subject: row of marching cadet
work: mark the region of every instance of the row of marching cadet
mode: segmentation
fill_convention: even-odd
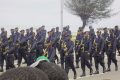
[[[120,56],[120,31],[118,26],[116,26],[112,29],[104,28],[102,33],[100,30],[99,30],[95,32],[91,25],[89,28],[89,31],[83,31],[85,30],[81,27],[79,27],[75,41],[72,39],[72,35],[69,25],[65,27],[64,27],[62,32],[59,31],[59,27],[53,28],[49,31],[48,32],[45,30],[45,26],[44,25],[37,29],[36,28],[36,32],[33,31],[33,27],[29,28],[31,29],[21,30],[19,31],[18,27],[14,28],[16,29],[11,29],[11,33],[9,37],[5,28],[1,28],[0,39],[0,64],[1,68],[0,71],[3,72],[4,70],[4,65],[6,69],[7,70],[13,68],[17,67],[15,66],[14,61],[17,61],[18,68],[19,66],[20,68],[22,61],[23,58],[25,62],[23,62],[23,64],[27,64],[27,66],[29,66],[36,61],[36,59],[40,56],[46,56],[49,60],[50,62],[58,64],[60,63],[62,68],[66,71],[67,75],[69,73],[69,69],[71,68],[74,74],[74,79],[76,79],[77,75],[76,68],[79,68],[79,62],[81,63],[82,75],[80,75],[81,77],[86,76],[86,71],[85,66],[87,66],[88,67],[90,71],[90,75],[95,74],[99,74],[99,63],[103,68],[103,73],[110,71],[111,71],[110,65],[111,67],[111,62],[113,62],[115,64],[115,68],[116,72],[118,70],[118,66],[116,56],[116,55],[118,51],[118,56]],[[106,54],[107,55],[107,61],[108,66],[106,68],[104,60]],[[93,63],[93,60],[94,58],[95,69],[96,69],[94,73],[92,67]],[[74,57],[76,61],[76,66],[74,63]],[[58,53],[61,56],[59,57],[58,58]],[[5,66],[4,62],[5,60],[6,64]],[[75,58],[74,55],[74,51],[75,53]],[[48,35],[47,37],[45,36]]]

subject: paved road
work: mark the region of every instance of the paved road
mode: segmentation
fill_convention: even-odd
[[[87,67],[86,68],[86,74],[87,72],[86,77],[82,77],[81,79],[80,74],[81,76],[82,72],[81,68],[75,70],[77,70],[77,79],[76,80],[120,80],[120,57],[117,56],[118,63],[119,69],[118,71],[115,71],[115,67],[113,63],[112,62],[111,68],[111,72],[107,72],[103,74],[102,72],[102,68],[100,65],[100,74],[90,76],[89,73],[89,71]],[[72,70],[70,70],[69,75],[70,80],[74,80],[73,78],[73,74]],[[107,59],[105,59],[105,62],[107,68]],[[94,64],[93,66],[93,70],[95,70]]]

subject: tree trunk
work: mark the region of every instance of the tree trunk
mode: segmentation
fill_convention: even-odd
[[[86,20],[82,20],[83,22],[82,28],[84,31],[84,29],[86,25]]]

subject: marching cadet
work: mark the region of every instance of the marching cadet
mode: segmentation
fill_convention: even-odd
[[[94,74],[99,74],[99,63],[103,68],[103,73],[105,73],[105,68],[106,70],[104,60],[104,54],[102,54],[102,53],[104,46],[104,41],[102,37],[101,36],[101,32],[99,31],[97,31],[97,34],[95,39],[93,43],[94,51],[93,58],[94,56],[95,66],[96,70]]]
[[[6,30],[5,32],[3,27],[1,30],[1,36],[0,34],[1,42],[0,47],[1,47],[0,60],[0,68],[1,66],[0,72],[1,72],[5,71],[3,70],[4,64],[4,59],[6,62],[6,54],[4,54],[5,52],[6,47],[8,43],[7,32]]]
[[[14,61],[14,57],[15,47],[13,41],[12,34],[8,39],[8,45],[6,47],[6,51],[3,53],[6,54],[6,70],[13,68],[15,68]]]
[[[120,35],[120,31],[118,26],[115,26],[114,31],[114,33],[117,39],[117,42],[119,43],[119,39],[118,38]],[[117,44],[117,49],[119,54],[117,55],[120,56],[120,44],[119,44]]]
[[[90,63],[92,66],[92,58],[94,51],[93,46],[93,42],[95,38],[96,34],[95,36],[95,32],[93,28],[92,27],[91,25],[89,28],[90,29],[89,33],[90,41],[91,39],[92,48],[90,54]]]
[[[120,34],[117,38],[117,49],[119,53],[120,51]],[[118,54],[118,56],[119,56],[119,55]]]
[[[66,27],[64,27],[62,33],[60,43],[60,56],[61,66],[64,70],[64,65],[65,59],[64,61],[65,54],[64,47],[65,49],[66,36],[67,32],[66,34]]]
[[[47,53],[49,61],[53,63],[55,63],[55,58],[56,50],[54,46],[54,39],[52,30],[48,32],[48,37],[46,41],[46,48],[44,54],[46,55]]]
[[[17,27],[13,30],[15,30],[14,37],[14,43],[16,46],[17,48],[18,40],[19,42],[20,33],[18,31],[18,27]],[[18,48],[15,49],[15,54],[14,52],[15,56],[15,59],[18,59]]]
[[[58,39],[59,35],[57,34],[55,34],[55,28],[52,28],[51,31],[51,35],[52,33],[51,38],[52,46],[54,47],[55,51],[55,58],[57,61],[57,63],[59,63],[59,59],[56,53],[56,46],[58,45],[56,45],[58,41],[59,37]]]
[[[107,40],[107,45],[108,43],[107,47],[108,47],[107,53],[108,59],[108,67],[107,71],[111,71],[110,67],[111,63],[111,60],[115,65],[115,71],[119,70],[118,69],[118,66],[116,56],[116,43],[117,45],[116,41],[117,42],[114,34],[114,30],[112,29],[109,31],[110,35]]]
[[[75,48],[76,60],[76,68],[79,68],[79,60],[81,52],[80,47],[81,42],[83,38],[83,30],[81,29],[79,29],[76,37],[75,44]]]
[[[59,54],[60,52],[60,42],[61,32],[59,31],[59,27],[56,27],[55,37],[56,39],[56,48],[58,51]],[[58,57],[57,63],[59,63],[59,59]]]
[[[87,66],[88,67],[90,71],[90,75],[94,74],[93,73],[93,70],[89,61],[90,59],[90,54],[92,45],[91,44],[91,40],[90,40],[88,32],[85,32],[84,35],[84,37],[81,44],[81,48],[80,48],[82,52],[81,55],[81,67],[83,72],[81,76],[81,77],[86,76],[85,70],[85,66]]]
[[[109,36],[109,34],[107,28],[102,29],[104,30],[104,34],[103,32],[102,36],[104,40],[104,47],[102,53],[102,54],[107,53],[107,39]]]
[[[40,28],[36,30],[36,34],[37,32],[36,37],[36,42],[39,42],[41,37],[40,33],[41,35],[41,26]],[[41,53],[40,51],[39,47],[40,49],[40,44],[41,43],[37,44],[36,51],[36,57],[39,57],[43,51],[41,49]],[[41,47],[42,47],[42,46],[41,45]]]
[[[29,43],[28,51],[28,55],[27,60],[28,58],[28,65],[27,63],[28,66],[35,62],[37,58],[36,57],[36,44],[37,46],[36,42],[35,33],[33,31],[32,37],[33,41],[30,45]]]
[[[10,38],[12,39],[13,45],[17,44],[15,42],[15,30],[13,29],[11,29],[11,33]],[[17,59],[17,53],[14,52],[15,59]]]
[[[44,44],[46,36],[46,32],[44,24],[43,26],[39,28],[37,38],[37,52],[36,57],[42,56],[43,54]]]
[[[4,64],[2,63],[4,62],[3,55],[4,57],[2,50],[2,42],[0,40],[0,72],[3,72],[3,68]]]
[[[71,68],[74,73],[74,79],[76,79],[77,75],[76,70],[74,64],[74,56],[73,51],[74,53],[73,49],[74,51],[74,43],[71,39],[72,36],[68,36],[66,42],[65,41],[66,48],[64,48],[65,54],[65,70],[68,75],[69,71],[69,68]]]
[[[23,30],[21,30],[20,33],[19,45],[18,56],[18,67],[20,67],[22,59],[23,57],[25,61],[27,64],[27,59],[26,54],[28,47],[27,40],[24,34],[25,31]]]

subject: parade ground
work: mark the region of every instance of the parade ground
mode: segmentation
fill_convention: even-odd
[[[87,67],[86,68],[86,76],[85,77],[81,77],[79,76],[83,73],[82,72],[81,68],[76,69],[77,73],[77,79],[75,80],[120,80],[120,56],[117,56],[119,70],[117,71],[115,71],[115,67],[113,63],[111,65],[111,72],[107,72],[103,74],[102,72],[102,68],[100,65],[99,69],[100,68],[99,72],[100,70],[100,74],[94,74],[90,76],[89,73],[89,71]],[[68,77],[69,75],[69,80],[74,80],[73,77],[73,73],[71,69],[70,69],[69,73]],[[106,68],[107,66],[107,58],[106,56],[105,60]],[[93,71],[95,71],[94,62],[93,63]],[[17,68],[17,61],[15,61],[16,66]],[[26,66],[26,64],[22,64],[22,66]],[[1,72],[0,74],[2,74]],[[94,61],[94,60],[93,59],[93,61]],[[24,62],[24,61],[23,60],[23,62]],[[80,65],[80,64],[79,63],[79,65]],[[4,68],[5,68],[5,67],[4,66]]]
[[[82,71],[80,67],[79,69],[76,69],[77,72],[77,79],[76,80],[120,80],[120,57],[119,56],[117,56],[117,60],[118,60],[118,66],[119,66],[119,70],[118,71],[115,71],[115,67],[113,63],[111,64],[111,72],[107,72],[103,74],[102,72],[102,67],[101,66],[99,67],[100,69],[99,71],[100,71],[100,74],[93,74],[92,76],[89,75],[89,71],[88,68],[86,67],[86,77],[82,77],[82,78],[80,76],[82,74]],[[73,73],[71,69],[69,73],[69,78],[70,80],[75,80],[73,79]],[[105,63],[107,68],[107,57],[105,58]],[[94,67],[94,64],[93,64],[93,69],[95,71],[95,67]],[[94,61],[94,60],[93,60]],[[94,63],[94,62],[93,63]]]

